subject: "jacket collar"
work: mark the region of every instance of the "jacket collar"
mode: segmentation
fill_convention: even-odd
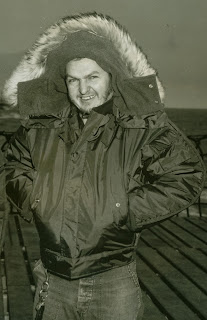
[[[97,107],[92,110],[85,125],[84,126],[81,118],[79,114],[79,110],[73,104],[72,106],[67,119],[65,119],[64,124],[61,131],[59,135],[66,143],[68,142],[73,143],[78,140],[81,135],[84,136],[84,140],[92,141],[97,139],[101,133],[102,129],[109,120],[113,113],[113,101],[112,99]]]

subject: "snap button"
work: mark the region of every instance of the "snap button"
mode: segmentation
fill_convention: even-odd
[[[122,205],[120,203],[116,203],[116,207],[120,207]]]
[[[73,162],[76,162],[77,161],[79,157],[79,153],[77,152],[73,153],[72,152],[71,157]]]
[[[155,103],[158,104],[160,102],[156,100],[155,99]]]
[[[40,201],[40,199],[35,199],[33,203],[31,205],[31,209],[34,210],[37,208],[38,204]]]
[[[149,84],[149,88],[153,88],[153,85],[151,84]]]

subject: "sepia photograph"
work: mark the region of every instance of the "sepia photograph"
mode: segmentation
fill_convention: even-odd
[[[106,0],[101,2],[93,0],[38,0],[34,1],[8,0],[0,4],[0,241],[0,320],[207,320],[207,71],[206,14],[207,4],[206,0]]]

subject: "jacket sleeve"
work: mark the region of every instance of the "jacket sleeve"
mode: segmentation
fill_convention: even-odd
[[[180,212],[190,206],[198,197],[202,190],[205,178],[205,167],[198,153],[191,142],[184,135],[168,118],[164,127],[148,131],[148,137],[141,150],[141,167],[133,169],[130,174],[129,190],[128,197],[129,217],[128,226],[134,231],[138,231],[155,223],[170,217]]]
[[[6,158],[5,169],[6,191],[8,200],[16,209],[23,218],[28,221],[32,221],[32,213],[30,210],[30,202],[29,204],[30,194],[32,189],[32,185],[34,170],[30,154],[29,147],[27,140],[27,129],[21,126],[18,130],[12,137],[10,142],[6,150],[5,157]]]

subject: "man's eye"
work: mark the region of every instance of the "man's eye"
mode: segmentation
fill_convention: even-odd
[[[78,80],[76,79],[68,79],[67,83],[68,82],[70,84],[74,83]]]
[[[91,80],[96,79],[99,77],[95,75],[91,76],[90,77]]]

